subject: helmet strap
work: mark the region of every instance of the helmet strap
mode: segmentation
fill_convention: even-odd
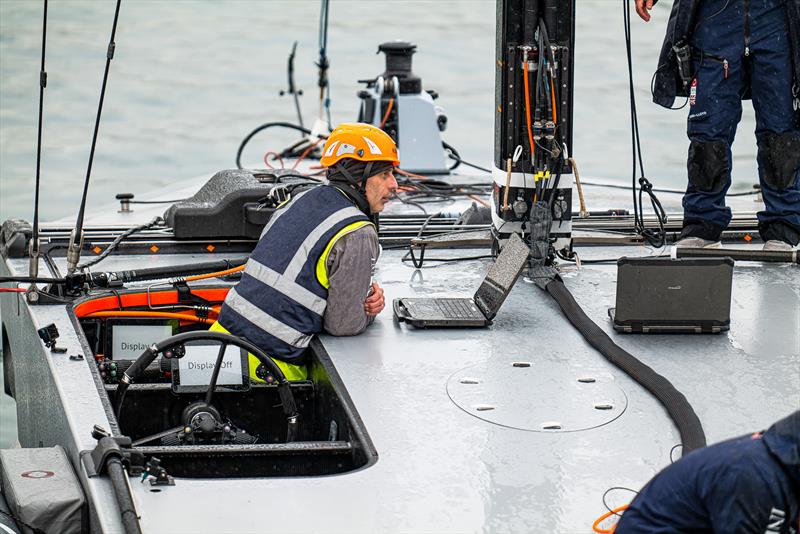
[[[373,164],[370,161],[365,170],[365,172],[360,183],[341,163],[337,163],[334,168],[345,177],[347,183],[343,185],[341,181],[335,181],[335,186],[340,187],[341,190],[354,201],[359,209],[367,216],[371,216],[371,210],[366,195],[366,178]]]

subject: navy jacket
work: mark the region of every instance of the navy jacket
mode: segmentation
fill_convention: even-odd
[[[797,534],[800,514],[800,410],[773,425],[766,433],[743,436],[695,451],[660,472],[643,488],[624,513],[614,534],[718,533]]]
[[[693,27],[696,22],[694,15],[700,2],[709,0],[675,0],[672,9],[653,84],[653,102],[665,107],[672,107],[676,96],[689,96],[684,88],[677,72],[677,63],[673,49],[673,45],[682,41],[690,42]],[[785,5],[790,37],[790,41],[793,45],[792,54],[794,69],[794,86],[800,91],[800,0],[785,0]]]

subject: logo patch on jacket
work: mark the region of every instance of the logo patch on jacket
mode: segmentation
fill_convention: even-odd
[[[696,77],[692,82],[690,90],[689,103],[690,106],[694,106],[696,104],[697,92],[697,87],[698,83]]]

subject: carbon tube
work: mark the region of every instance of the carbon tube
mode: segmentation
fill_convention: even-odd
[[[114,490],[120,513],[120,518],[126,533],[127,534],[141,534],[141,530],[127,479],[127,476],[119,458],[112,457],[108,459],[107,467],[108,473]]]
[[[683,446],[684,454],[706,446],[706,439],[700,420],[683,394],[676,389],[667,379],[614,343],[608,335],[587,316],[561,280],[555,279],[546,285],[545,290],[553,297],[569,320],[588,342],[609,361],[627,374],[651,393],[664,407],[679,430]]]
[[[800,255],[798,250],[759,250],[731,249],[689,248],[675,247],[675,258],[722,257],[728,257],[734,260],[743,261],[778,262],[795,263],[800,265]]]

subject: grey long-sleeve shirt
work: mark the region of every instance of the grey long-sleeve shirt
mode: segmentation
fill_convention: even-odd
[[[332,248],[326,263],[330,285],[326,309],[324,315],[324,330],[330,334],[337,336],[347,336],[359,334],[371,323],[373,318],[367,315],[364,309],[364,302],[368,295],[371,286],[373,269],[379,255],[378,236],[373,226],[369,225],[358,229],[340,238]]]

